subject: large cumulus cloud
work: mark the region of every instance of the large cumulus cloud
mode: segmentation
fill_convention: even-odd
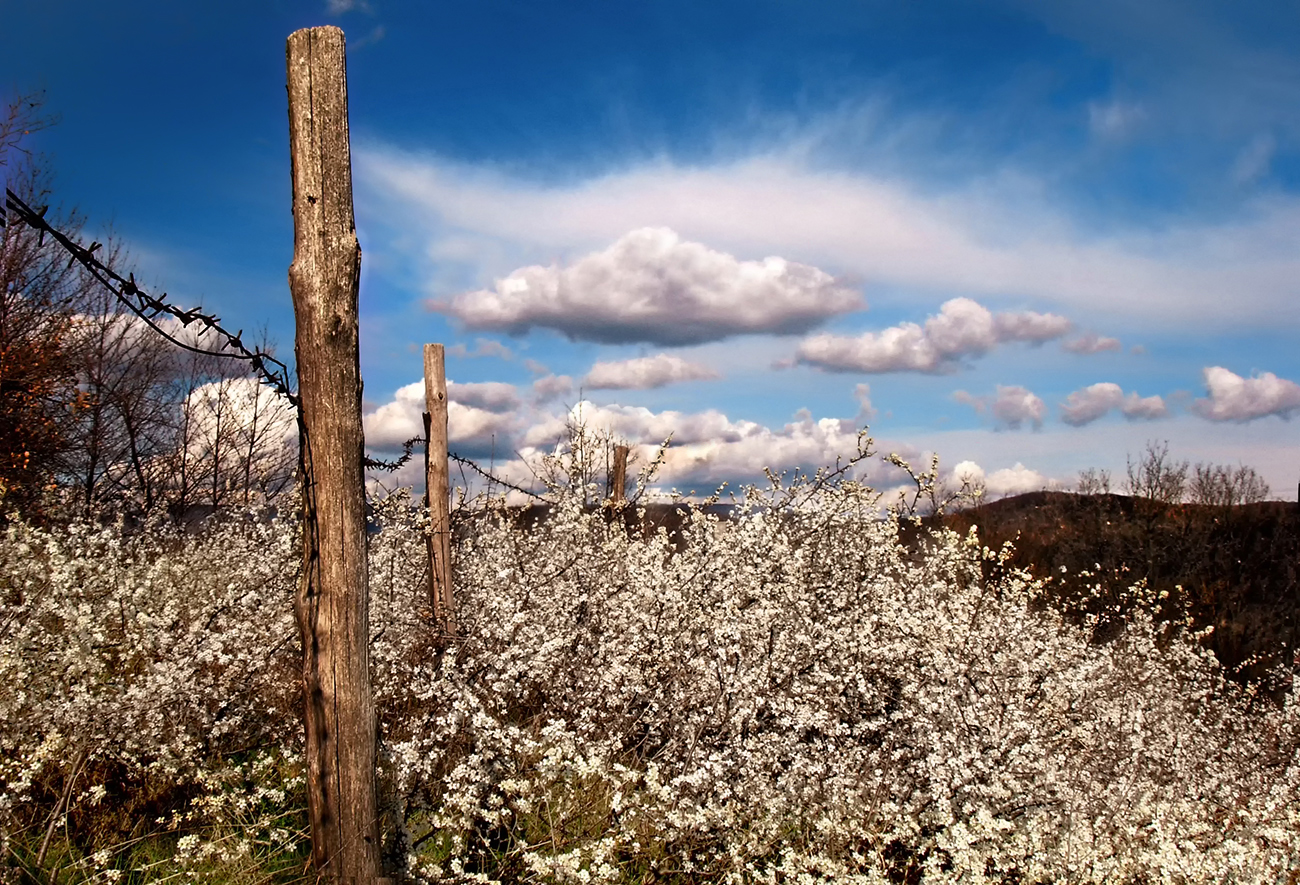
[[[861,294],[818,268],[775,257],[749,262],[694,242],[685,241],[668,228],[642,228],[629,232],[604,250],[587,255],[568,267],[524,266],[497,282],[494,288],[464,293],[448,301],[430,302],[430,308],[458,317],[468,328],[523,333],[535,327],[553,328],[571,338],[608,343],[648,342],[664,345],[695,344],[747,333],[796,333],[805,331],[829,317],[861,307]]]
[[[1244,422],[1271,415],[1288,418],[1300,410],[1300,385],[1269,372],[1264,372],[1250,378],[1240,376],[1223,367],[1215,366],[1204,369],[1204,382],[1209,396],[1194,402],[1192,407],[1195,412],[1208,420]]]

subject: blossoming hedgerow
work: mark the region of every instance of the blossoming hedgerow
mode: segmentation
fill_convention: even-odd
[[[893,881],[910,871],[928,882],[1273,882],[1300,863],[1300,776],[1295,689],[1282,707],[1253,706],[1188,632],[1157,623],[1154,597],[1105,645],[1034,601],[1043,587],[1023,574],[984,566],[1003,555],[947,531],[900,542],[898,518],[880,520],[876,494],[850,481],[796,481],[794,489],[746,493],[730,521],[694,512],[676,545],[663,533],[643,540],[581,505],[588,488],[561,488],[548,520],[524,530],[502,511],[482,513],[466,526],[453,554],[460,637],[448,644],[428,619],[420,520],[403,493],[377,503],[371,546],[371,631],[389,862],[414,881],[664,882]],[[52,818],[68,821],[66,863],[85,872],[179,869],[228,881],[252,867],[303,871],[297,644],[290,607],[297,566],[297,525],[261,517],[215,522],[202,534],[79,525],[47,531],[13,523],[0,544],[0,824],[9,854],[31,864]],[[149,828],[172,841],[169,857],[144,860],[127,842]]]

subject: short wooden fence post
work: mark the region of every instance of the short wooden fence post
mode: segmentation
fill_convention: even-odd
[[[427,542],[429,565],[429,591],[430,603],[436,622],[445,633],[453,636],[456,632],[455,603],[453,592],[450,558],[449,468],[448,459],[448,405],[445,369],[445,353],[443,344],[424,344],[424,355],[426,458],[426,499],[430,520]]]

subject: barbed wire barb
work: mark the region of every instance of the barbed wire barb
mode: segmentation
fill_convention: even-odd
[[[5,213],[0,213],[0,224],[9,225],[8,213],[38,233],[38,245],[42,245],[47,234],[69,254],[69,268],[78,263],[136,316],[171,344],[192,353],[247,362],[260,381],[284,397],[295,408],[301,427],[302,407],[300,398],[290,387],[288,367],[268,352],[247,349],[242,340],[242,328],[233,334],[221,326],[219,317],[201,312],[198,308],[183,309],[169,303],[165,291],[161,297],[152,296],[137,283],[132,271],[125,278],[95,257],[95,253],[104,245],[94,240],[87,248],[45,221],[48,205],[33,209],[11,190],[6,188]],[[170,317],[187,329],[196,322],[204,326],[196,338],[210,331],[226,342],[226,350],[209,350],[179,339],[156,321],[163,316]],[[490,482],[539,500],[546,500],[544,496],[498,477],[472,460],[449,452],[448,459],[474,471]],[[427,441],[422,437],[415,437],[403,443],[403,455],[391,461],[364,456],[362,465],[367,469],[391,472],[401,468],[411,459],[414,445]]]
[[[285,398],[301,414],[301,401],[289,383],[289,368],[269,353],[247,348],[242,341],[242,331],[232,334],[222,327],[218,317],[200,312],[197,308],[185,310],[168,303],[166,293],[160,298],[151,295],[139,286],[131,272],[126,279],[96,258],[95,254],[104,244],[94,241],[86,248],[47,222],[44,217],[48,206],[35,209],[27,204],[11,190],[6,187],[5,214],[12,212],[17,219],[38,232],[38,245],[42,245],[47,234],[69,254],[69,268],[78,263],[95,279],[111,292],[122,305],[174,346],[196,354],[248,362],[259,379]],[[204,328],[196,337],[212,330],[218,339],[225,338],[227,350],[211,350],[188,343],[167,331],[157,320],[164,315],[173,318],[185,328],[198,321]]]

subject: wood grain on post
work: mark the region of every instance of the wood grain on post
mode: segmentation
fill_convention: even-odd
[[[313,863],[326,881],[372,884],[381,873],[376,791],[376,723],[368,663],[368,579],[357,305],[360,265],[352,202],[344,33],[333,26],[296,30],[287,40],[288,91],[295,242],[289,281],[296,317],[296,357],[301,399],[300,454],[304,485],[303,572],[294,606],[303,642],[308,798]]]
[[[431,517],[427,545],[429,564],[429,588],[430,604],[437,623],[450,635],[456,632],[455,611],[450,562],[449,466],[448,461],[448,408],[444,346],[440,344],[425,344],[423,349],[426,410],[425,420],[426,440],[426,499]]]
[[[626,475],[629,447],[625,445],[615,446],[612,482],[612,497],[613,505],[617,508],[624,506],[626,496]]]

